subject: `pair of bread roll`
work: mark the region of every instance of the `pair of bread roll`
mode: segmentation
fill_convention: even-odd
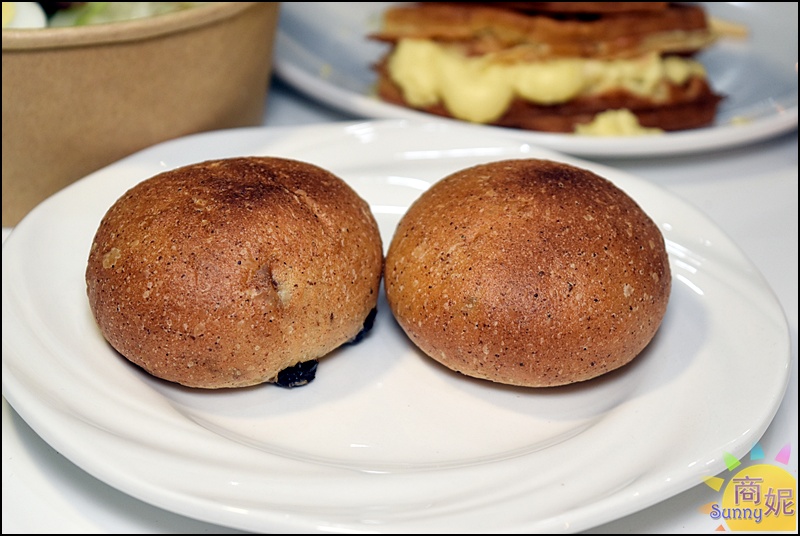
[[[157,377],[188,386],[206,388],[237,387],[273,382],[294,387],[312,379],[316,361],[359,334],[373,320],[382,275],[392,313],[410,338],[426,355],[463,374],[506,384],[535,387],[561,385],[590,379],[629,363],[651,341],[666,311],[671,279],[664,241],[656,225],[628,195],[606,180],[586,170],[551,161],[528,159],[495,162],[466,169],[442,179],[421,195],[402,218],[384,259],[378,227],[367,203],[338,177],[316,166],[293,160],[249,157],[205,162],[165,172],[135,186],[113,205],[103,219],[92,244],[86,275],[90,307],[105,338],[124,356]]]

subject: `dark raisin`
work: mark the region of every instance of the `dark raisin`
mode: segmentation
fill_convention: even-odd
[[[362,328],[356,335],[352,340],[348,341],[349,343],[354,344],[360,342],[373,327],[374,323],[377,313],[377,308],[373,308],[367,316],[365,320]]]
[[[318,362],[317,360],[310,360],[287,368],[279,372],[275,384],[280,387],[287,388],[293,388],[302,386],[307,384],[314,380],[316,373]]]

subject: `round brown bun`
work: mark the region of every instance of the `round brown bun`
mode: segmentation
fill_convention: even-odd
[[[558,386],[591,379],[630,363],[652,339],[665,315],[671,285],[671,276],[664,240],[658,228],[633,199],[609,181],[585,169],[547,160],[523,159],[490,163],[465,169],[440,180],[422,194],[401,219],[386,256],[385,285],[389,305],[400,326],[424,353],[459,373],[505,384],[533,387]]]
[[[321,358],[358,335],[376,307],[383,264],[383,252],[378,226],[367,203],[339,177],[312,164],[282,158],[250,157],[208,161],[161,173],[128,190],[104,215],[91,247],[86,274],[88,302],[105,339],[121,354],[156,377],[191,387],[210,388],[240,387],[275,381],[280,371]]]

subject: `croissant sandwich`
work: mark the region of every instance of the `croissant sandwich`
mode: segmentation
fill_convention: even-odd
[[[690,4],[630,2],[424,2],[394,6],[385,11],[380,30],[369,37],[390,45],[387,54],[375,65],[377,97],[387,102],[438,115],[476,123],[547,132],[574,132],[610,111],[625,111],[642,127],[670,131],[703,127],[713,122],[722,96],[714,91],[707,78],[705,67],[693,57],[717,39],[703,8]]]

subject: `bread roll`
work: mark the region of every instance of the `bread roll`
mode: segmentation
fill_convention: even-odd
[[[326,170],[304,162],[280,158],[252,157],[208,161],[161,173],[133,187],[111,207],[102,220],[91,247],[86,274],[88,301],[103,335],[123,356],[157,377],[191,387],[208,388],[240,387],[275,381],[281,370],[318,359],[356,337],[376,307],[383,264],[383,251],[378,227],[367,203],[341,179]]]
[[[389,305],[400,326],[424,353],[459,373],[505,384],[533,387],[558,386],[591,379],[630,363],[652,339],[665,315],[671,286],[671,276],[664,240],[657,226],[628,195],[609,181],[585,169],[547,160],[524,159],[495,162],[464,169],[441,180],[421,195],[401,219],[386,256],[385,285]]]

